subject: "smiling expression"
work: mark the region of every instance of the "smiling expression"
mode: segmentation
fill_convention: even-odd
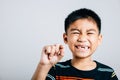
[[[73,57],[76,58],[84,58],[89,57],[93,54],[97,47],[101,42],[102,37],[101,34],[100,35],[96,24],[94,20],[85,18],[83,19],[79,19],[72,23],[70,25],[67,31],[67,33],[64,33],[63,38],[64,38],[64,42],[67,44],[68,44],[69,47],[73,54]]]

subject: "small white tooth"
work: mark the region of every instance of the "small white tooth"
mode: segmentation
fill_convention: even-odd
[[[79,48],[88,49],[88,47],[86,46],[76,46]]]
[[[85,47],[85,49],[88,49],[88,47]]]

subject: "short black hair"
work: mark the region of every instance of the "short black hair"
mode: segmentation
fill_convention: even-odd
[[[65,20],[64,26],[65,28],[64,27],[66,34],[68,29],[70,25],[70,24],[79,19],[89,18],[89,17],[93,19],[96,23],[99,31],[99,35],[101,32],[101,20],[99,16],[93,11],[90,9],[85,8],[81,8],[81,9],[76,10],[69,14]]]

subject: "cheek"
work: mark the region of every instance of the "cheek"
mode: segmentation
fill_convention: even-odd
[[[96,38],[91,38],[90,40],[92,45],[97,46],[98,44],[98,39]]]
[[[71,36],[70,38],[69,36],[68,43],[72,43],[72,44],[76,42],[78,38],[77,36]]]

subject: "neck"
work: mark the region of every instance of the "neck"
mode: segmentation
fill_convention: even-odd
[[[78,69],[81,70],[91,70],[95,68],[96,67],[96,63],[93,61],[91,57],[88,58],[80,59],[73,58],[71,61],[72,65],[73,66]]]

